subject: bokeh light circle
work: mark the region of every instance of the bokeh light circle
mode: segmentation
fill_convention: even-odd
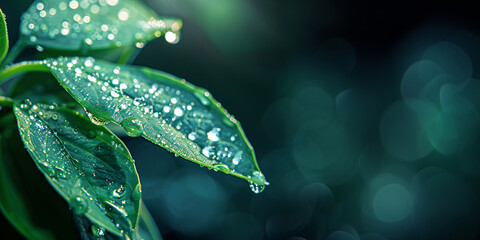
[[[410,213],[412,209],[413,205],[413,198],[411,193],[403,186],[399,184],[389,184],[378,190],[374,198],[373,203],[373,210],[378,220],[385,222],[397,222],[407,217]]]
[[[419,159],[425,156],[431,152],[433,148],[430,142],[426,131],[418,114],[404,102],[400,101],[395,103],[389,108],[384,113],[380,123],[380,134],[381,140],[388,153],[402,160],[411,161]]]

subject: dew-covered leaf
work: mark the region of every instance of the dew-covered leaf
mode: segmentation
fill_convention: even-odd
[[[4,15],[2,10],[0,8],[0,63],[1,63],[8,51],[9,45],[8,36],[7,27],[5,19],[5,15]]]
[[[16,123],[15,117],[11,111],[7,110],[3,110],[0,119],[0,209],[11,224],[24,236],[28,239],[72,239],[77,236],[68,206],[65,202],[51,187],[36,167],[20,139],[17,128],[13,127]]]
[[[123,237],[116,236],[110,233],[103,228],[93,223],[87,218],[81,215],[74,214],[75,224],[79,233],[80,237],[84,240],[123,240]],[[135,230],[132,237],[133,240],[162,240],[160,233],[155,223],[148,210],[141,200],[137,227]]]
[[[77,214],[83,214],[90,220],[96,224],[119,236],[126,234],[130,236],[137,223],[139,204],[141,192],[138,176],[132,159],[124,144],[105,127],[92,124],[88,119],[73,111],[68,109],[39,104],[35,105],[28,105],[24,104],[19,107],[14,107],[14,112],[17,118],[20,134],[26,147],[37,166],[57,192],[69,203],[73,212]]]
[[[156,144],[165,148],[184,158],[210,168],[240,177],[250,182],[254,192],[260,192],[267,183],[257,164],[253,150],[237,120],[226,112],[216,100],[206,90],[194,86],[179,78],[169,74],[148,68],[131,66],[120,66],[91,58],[59,58],[46,60],[45,64],[50,67],[62,86],[89,112],[90,119],[98,124],[110,121],[120,124],[130,136],[142,136]]]
[[[170,18],[161,18],[147,6],[138,0],[36,0],[22,16],[20,27],[21,34],[28,40],[29,44],[53,49],[70,50],[78,50],[101,49],[117,47],[128,45],[135,45],[140,48],[147,42],[163,35],[170,44],[178,42],[180,29],[182,25],[181,20]]]

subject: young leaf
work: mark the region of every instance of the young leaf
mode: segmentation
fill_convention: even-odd
[[[120,66],[90,58],[60,58],[45,60],[46,64],[57,78],[62,86],[85,108],[94,122],[98,124],[110,121],[120,124],[130,136],[141,136],[187,159],[204,166],[243,178],[251,183],[252,190],[259,193],[267,183],[257,164],[253,150],[237,120],[226,112],[216,100],[205,90],[194,86],[181,79],[166,73],[142,67],[128,66]]]
[[[115,234],[120,236],[124,234],[130,236],[137,223],[139,203],[141,193],[139,181],[133,161],[128,151],[122,142],[105,127],[94,125],[86,118],[71,110],[45,105],[28,105],[24,104],[19,107],[14,107],[14,112],[17,118],[19,131],[26,147],[37,166],[57,192],[69,203],[73,211],[77,214],[84,214],[89,220]]]
[[[9,45],[8,36],[7,27],[5,19],[5,15],[4,15],[2,10],[0,8],[0,63],[1,63],[8,51]]]
[[[138,47],[142,47],[145,43],[164,34],[171,44],[178,41],[179,31],[183,24],[180,20],[169,18],[161,18],[153,11],[138,0],[73,0],[69,1],[61,0],[36,0],[23,15],[20,26],[21,34],[28,39],[29,44],[53,49],[72,50],[104,49],[134,44]]]

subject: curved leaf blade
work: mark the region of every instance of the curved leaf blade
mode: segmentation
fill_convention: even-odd
[[[130,136],[141,136],[189,160],[204,166],[242,178],[250,182],[254,192],[260,192],[267,183],[257,164],[254,152],[243,131],[238,121],[232,116],[204,89],[196,87],[182,79],[166,73],[142,67],[128,66],[120,66],[91,58],[60,58],[45,60],[46,65],[51,68],[60,83],[87,111],[94,122],[99,123],[110,121],[121,124]]]
[[[160,233],[155,223],[148,210],[141,200],[140,206],[138,222],[137,227],[132,237],[133,240],[162,240]],[[85,240],[120,240],[125,238],[117,236],[111,234],[103,228],[93,223],[85,217],[81,215],[74,215],[75,223],[77,227],[80,237]]]
[[[139,203],[141,197],[139,179],[132,159],[124,144],[105,127],[92,124],[88,119],[71,110],[45,105],[24,105],[20,107],[14,107],[14,112],[17,118],[19,131],[26,147],[37,166],[57,192],[69,203],[73,211],[78,214],[83,214],[94,223],[119,236],[126,234],[130,236],[137,223]]]
[[[5,16],[2,10],[0,8],[0,64],[5,57],[8,51],[9,45],[8,36],[7,25],[5,20]]]
[[[120,0],[98,1],[74,0],[70,1],[58,0],[36,0],[23,15],[20,26],[21,34],[26,37],[30,45],[37,45],[51,49],[70,50],[94,50],[134,45],[141,47],[147,42],[162,35],[169,36],[178,36],[182,25],[181,20],[170,18],[161,18],[143,3],[136,0]]]

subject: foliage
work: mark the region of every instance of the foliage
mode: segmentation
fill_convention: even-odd
[[[130,137],[142,137],[182,157],[202,166],[236,176],[249,182],[253,192],[260,193],[267,183],[258,166],[253,149],[246,137],[238,121],[231,115],[205,90],[192,85],[183,79],[154,69],[123,64],[133,61],[135,48],[141,48],[150,41],[163,35],[168,43],[178,43],[182,21],[172,18],[162,18],[138,0],[75,1],[36,0],[23,15],[20,24],[21,37],[8,53],[8,36],[4,15],[0,13],[0,83],[10,79],[18,81],[7,91],[7,96],[0,96],[0,104],[3,108],[0,117],[0,207],[4,215],[25,237],[47,239],[58,238],[58,230],[39,221],[47,212],[31,206],[32,196],[22,183],[41,185],[48,182],[58,194],[67,203],[73,214],[73,220],[82,239],[161,239],[160,235],[153,220],[141,198],[141,186],[133,159],[123,142],[104,124],[111,122],[120,125]],[[27,151],[20,147],[18,160],[28,159],[27,152],[44,179],[32,183],[25,180],[28,161],[24,166],[13,163],[15,151],[11,147],[20,145],[20,138]],[[40,51],[46,51],[55,57],[10,64],[26,46],[34,46]],[[113,63],[91,57],[95,51],[113,52],[118,50],[122,52]],[[78,54],[72,57],[61,57],[62,53]],[[60,226],[68,225],[71,221],[55,222]],[[18,133],[9,128],[16,123],[18,127]]]

